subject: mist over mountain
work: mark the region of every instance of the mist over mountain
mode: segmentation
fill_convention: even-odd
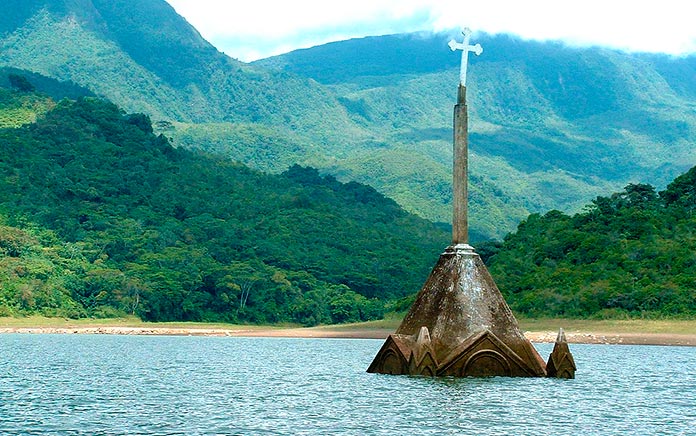
[[[129,112],[144,112],[152,117],[155,127],[173,139],[174,145],[219,153],[264,171],[282,172],[295,163],[314,166],[343,180],[367,183],[398,202],[403,207],[433,221],[449,222],[451,197],[451,127],[460,55],[450,52],[446,42],[458,32],[370,37],[328,44],[246,64],[223,55],[204,39],[163,0],[6,0],[7,14],[0,15],[0,66],[20,68],[61,80],[68,80],[118,104]],[[508,36],[477,35],[485,53],[471,58],[469,71],[471,224],[473,240],[502,236],[530,213],[554,209],[575,212],[594,197],[621,189],[628,182],[652,183],[660,188],[696,162],[696,58],[627,53],[599,48],[575,48],[552,42],[531,42]]]

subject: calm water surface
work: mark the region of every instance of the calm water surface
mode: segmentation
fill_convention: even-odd
[[[364,372],[384,341],[360,340],[172,337],[0,334],[0,434],[56,435],[325,435],[334,434],[357,435],[612,435],[637,434],[696,435],[696,347],[570,345],[579,369],[575,380],[496,378],[481,379],[459,379],[377,375]],[[536,345],[546,360],[552,345]]]

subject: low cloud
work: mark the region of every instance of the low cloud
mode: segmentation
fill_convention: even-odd
[[[334,41],[357,37],[419,31],[437,31],[467,26],[490,34],[507,33],[534,40],[560,40],[577,45],[597,45],[633,51],[661,52],[675,54],[696,52],[696,28],[691,21],[696,14],[696,4],[681,0],[666,0],[651,4],[622,0],[580,0],[576,1],[540,0],[519,1],[515,0],[456,1],[450,0],[355,0],[344,2],[317,2],[313,0],[237,2],[225,0],[168,0],[170,4],[212,43],[230,56],[247,61]]]

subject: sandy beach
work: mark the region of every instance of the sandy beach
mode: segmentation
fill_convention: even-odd
[[[282,328],[249,326],[248,328],[167,327],[91,326],[70,326],[68,327],[0,327],[0,334],[16,333],[25,334],[98,334],[121,335],[159,335],[229,337],[265,337],[288,338],[339,338],[362,339],[384,339],[395,330],[383,328],[354,328],[343,326],[327,326],[308,328]],[[662,345],[696,346],[696,334],[648,333],[614,333],[566,331],[566,337],[569,343],[588,344]],[[526,337],[535,343],[548,343],[556,341],[557,331],[525,331]]]

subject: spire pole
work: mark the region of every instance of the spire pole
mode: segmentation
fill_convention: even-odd
[[[460,83],[458,90],[458,100],[454,110],[454,145],[453,168],[453,222],[452,220],[453,234],[452,245],[469,244],[468,233],[468,122],[468,110],[466,102],[466,87]]]
[[[463,37],[463,42],[459,43],[453,40],[448,43],[451,50],[462,50],[462,57],[457,102],[454,109],[454,131],[453,184],[453,218],[452,225],[453,231],[452,246],[470,250],[468,230],[468,110],[466,100],[466,79],[468,59],[468,53],[472,52],[479,56],[483,50],[479,43],[473,46],[469,44],[471,30],[466,28],[462,31]]]

